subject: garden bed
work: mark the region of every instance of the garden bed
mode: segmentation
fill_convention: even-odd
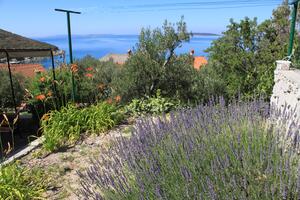
[[[21,165],[30,168],[37,167],[41,169],[50,176],[51,183],[44,195],[45,199],[68,199],[72,200],[77,199],[76,193],[75,191],[80,188],[79,176],[76,171],[83,171],[87,169],[91,164],[91,160],[94,156],[98,156],[101,152],[101,149],[108,147],[112,138],[120,136],[120,135],[131,127],[130,125],[122,125],[110,131],[106,134],[101,136],[97,136],[95,135],[83,138],[80,142],[69,148],[66,148],[56,152],[49,154],[44,154],[42,148],[38,148],[31,152],[31,153],[20,159]]]
[[[96,196],[106,199],[137,199],[138,196],[143,198],[151,195],[149,199],[193,199],[199,195],[204,199],[212,199],[208,197],[223,197],[218,199],[236,198],[241,196],[245,199],[255,199],[259,197],[266,199],[273,195],[281,199],[286,195],[292,199],[297,195],[297,170],[299,159],[293,156],[299,146],[291,147],[281,145],[278,136],[283,132],[269,124],[269,108],[267,103],[260,101],[243,103],[233,102],[227,106],[222,99],[217,103],[210,105],[201,105],[192,109],[184,109],[161,115],[140,118],[133,124],[123,124],[115,127],[110,130],[104,129],[93,134],[86,130],[80,134],[80,138],[73,143],[64,143],[59,148],[49,151],[44,148],[38,148],[22,158],[18,163],[26,169],[40,169],[45,180],[49,180],[49,184],[44,185],[43,197],[47,199],[92,199]],[[281,184],[293,183],[282,189]]]

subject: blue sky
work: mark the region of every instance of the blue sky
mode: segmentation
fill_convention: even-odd
[[[59,0],[0,0],[0,28],[19,34],[30,37],[40,37],[67,34],[65,14],[53,11],[56,8],[69,9],[81,11],[82,15],[72,15],[72,34],[138,34],[142,27],[156,27],[161,25],[165,19],[175,23],[183,15],[190,31],[197,32],[205,32],[220,33],[225,30],[227,24],[230,18],[238,20],[246,16],[252,18],[257,16],[259,21],[270,18],[272,11],[283,1],[279,0],[150,0]]]

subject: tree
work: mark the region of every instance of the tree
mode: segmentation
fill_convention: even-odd
[[[161,89],[162,95],[170,97],[178,97],[185,100],[191,98],[190,90],[191,92],[192,84],[192,76],[197,72],[193,69],[191,57],[184,55],[176,56],[175,51],[176,49],[181,47],[182,43],[190,41],[191,34],[187,32],[187,27],[182,17],[181,20],[175,25],[166,21],[161,28],[157,28],[153,30],[149,28],[143,29],[140,34],[139,42],[129,59],[124,65],[121,74],[123,76],[115,80],[115,83],[118,93],[122,95],[125,99],[129,100],[133,98],[138,98],[146,96],[153,96],[158,89]]]
[[[268,98],[271,94],[273,86],[273,75],[275,67],[274,62],[279,59],[283,59],[286,55],[289,32],[289,16],[290,12],[286,1],[280,7],[273,11],[273,17],[260,24],[257,23],[257,19],[255,18],[251,20],[247,17],[238,23],[232,20],[221,38],[213,42],[211,47],[206,50],[210,53],[209,62],[209,67],[213,68],[212,73],[222,74],[221,78],[225,85],[225,95],[230,98],[236,97],[240,94],[249,97],[264,95]]]

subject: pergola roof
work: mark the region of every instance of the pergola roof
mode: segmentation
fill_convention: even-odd
[[[30,39],[10,32],[0,29],[0,58],[4,58],[6,57],[6,53],[4,52],[8,52],[10,58],[15,58],[34,57],[45,57],[50,56],[50,51],[56,51],[60,50],[56,46],[46,43]]]

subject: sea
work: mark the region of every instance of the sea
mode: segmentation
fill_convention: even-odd
[[[76,35],[72,36],[72,40],[73,56],[74,59],[80,59],[88,55],[98,59],[108,54],[112,53],[121,54],[125,54],[130,49],[134,49],[138,41],[139,35],[118,35],[106,34],[104,35]],[[196,56],[203,56],[207,57],[208,55],[204,50],[208,48],[214,40],[215,40],[220,36],[203,36],[197,35],[192,37],[190,41],[183,43],[181,47],[176,50],[176,54],[180,54],[189,53],[193,48]],[[60,49],[66,51],[66,62],[69,62],[69,55],[68,38],[65,34],[61,36],[55,36],[39,38],[34,39],[52,44],[56,46]],[[51,66],[50,59],[46,59],[41,62],[47,68]],[[62,62],[61,58],[57,57],[54,59],[58,62]]]

